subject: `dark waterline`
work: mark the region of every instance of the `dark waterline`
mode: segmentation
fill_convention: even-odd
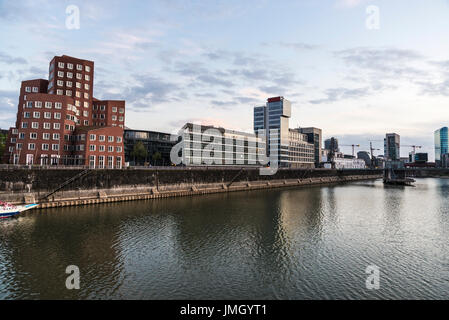
[[[449,299],[449,179],[418,179],[415,188],[386,187],[379,181],[330,186],[281,189],[97,205],[32,211],[17,219],[0,222],[0,299],[249,299]],[[68,265],[77,265],[81,272],[81,290],[67,290],[65,269]],[[367,265],[376,265],[381,269],[380,290],[366,290]]]

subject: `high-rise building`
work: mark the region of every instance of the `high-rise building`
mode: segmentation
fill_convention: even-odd
[[[384,141],[384,156],[386,160],[394,160],[392,161],[400,160],[400,137],[398,134],[394,133],[387,133],[385,138]]]
[[[97,168],[104,168],[108,167],[121,168],[124,162],[123,137],[125,106],[125,101],[99,101],[93,97],[94,62],[63,55],[54,57],[50,63],[48,80],[43,79],[27,80],[22,82],[19,97],[18,109],[15,127],[10,128],[8,136],[7,147],[4,157],[5,163],[35,165],[87,165]],[[105,105],[104,110],[95,109],[94,100],[100,105]],[[102,121],[93,122],[94,116],[100,117]]]
[[[324,141],[324,149],[329,150],[331,150],[332,143],[332,139],[334,140],[333,144],[334,150],[332,151],[336,152],[340,152],[340,150],[338,144],[338,139],[336,138],[329,138]]]
[[[267,138],[267,154],[272,161],[275,157],[279,167],[313,167],[316,163],[316,159],[321,159],[320,149],[316,155],[316,146],[321,145],[321,130],[319,129],[318,141],[315,147],[315,139],[314,134],[318,131],[310,130],[315,128],[307,128],[289,129],[289,120],[291,116],[291,102],[281,96],[267,99],[266,106],[254,106],[254,129],[256,133],[263,129]],[[309,156],[312,149],[314,157]]]
[[[308,138],[308,142],[314,145],[314,159],[315,165],[318,169],[322,161],[322,155],[321,151],[322,147],[322,130],[318,128],[312,127],[309,127],[305,128],[299,128],[300,132],[306,134]]]
[[[449,153],[448,132],[448,127],[442,127],[434,132],[435,144],[435,162],[437,166],[441,166],[442,164],[443,155],[447,154]]]

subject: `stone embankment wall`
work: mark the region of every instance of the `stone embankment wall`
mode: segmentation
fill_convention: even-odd
[[[67,180],[80,174],[83,170],[55,169],[0,169],[0,200],[16,204],[36,202],[41,204],[40,208],[109,202],[197,195],[221,192],[239,191],[333,183],[382,178],[382,170],[341,170],[319,169],[314,170],[296,169],[280,169],[273,175],[261,175],[257,168],[210,168],[176,168],[154,169],[92,170],[85,175],[69,184],[49,197],[44,199],[47,194],[56,189]]]

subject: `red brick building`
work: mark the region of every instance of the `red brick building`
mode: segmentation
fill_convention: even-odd
[[[123,131],[125,119],[125,101],[117,100],[109,100],[101,101],[93,97],[93,90],[94,62],[75,58],[63,55],[52,59],[49,70],[49,80],[40,79],[23,81],[20,90],[17,118],[15,127],[10,128],[3,162],[15,164],[52,165],[84,165],[96,168],[122,168],[124,163]]]

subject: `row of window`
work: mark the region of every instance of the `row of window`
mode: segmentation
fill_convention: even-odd
[[[93,115],[93,119],[105,119],[105,114],[98,114],[98,115],[94,113]],[[112,115],[112,121],[117,121],[117,117],[116,115]],[[123,122],[124,121],[124,117],[122,116],[121,116],[118,118],[120,122]]]
[[[25,87],[25,92],[30,92],[37,93],[39,92],[39,88],[37,87]]]
[[[73,70],[74,66],[72,63],[67,63],[67,69]],[[77,64],[76,67],[77,70],[81,71],[83,70],[83,66],[81,64]],[[63,62],[59,62],[58,65],[58,67],[63,69],[65,67],[65,63]],[[85,66],[85,70],[86,72],[90,72],[90,66]]]
[[[105,141],[106,137],[105,135],[99,135],[98,137],[98,141],[103,142],[101,141]],[[89,139],[91,141],[96,141],[96,135],[94,134],[90,134]],[[122,137],[121,136],[117,136],[116,138],[116,142],[119,143],[123,142],[122,141]],[[108,136],[108,142],[114,142],[114,136]]]
[[[52,112],[45,112],[43,113],[44,119],[51,119]],[[33,113],[33,118],[39,119],[41,116],[41,112],[36,111],[34,112]],[[61,113],[59,112],[55,112],[53,113],[54,119],[61,119]],[[24,118],[31,118],[31,112],[24,112]]]
[[[51,130],[51,123],[46,122],[44,123],[43,124],[43,129]],[[31,128],[34,129],[39,129],[39,122],[31,122]],[[55,123],[57,122],[53,123],[53,129],[58,130],[60,129],[60,123]],[[22,122],[21,124],[21,128],[25,129],[28,128],[28,122]]]
[[[105,123],[103,122],[93,122],[93,125],[96,126],[105,126]],[[112,127],[116,127],[117,125],[116,123],[112,123],[111,125]],[[121,127],[119,128],[124,128],[124,125],[121,124],[117,126]]]
[[[92,144],[90,144],[89,147],[89,151],[96,151],[96,145]],[[98,151],[101,152],[105,152],[105,145],[99,145]],[[116,146],[115,149],[116,152],[122,152],[122,147],[120,146]],[[114,152],[114,147],[112,146],[108,146],[108,152]]]
[[[92,155],[90,156],[89,157],[89,167],[92,168],[98,167],[100,169],[104,169],[105,167],[105,156],[99,156],[98,159],[98,165],[97,167],[96,160],[96,156]],[[109,169],[113,169],[113,165],[114,157],[112,156],[108,156],[107,159],[107,166]],[[121,169],[122,167],[122,157],[118,156],[117,156],[115,160],[116,160],[116,164],[115,164],[117,169]]]
[[[42,108],[43,104],[42,101],[27,101],[25,105],[27,109],[28,108],[33,108],[33,106],[36,108]],[[52,102],[45,102],[44,104],[45,108],[50,109],[52,108],[53,104]],[[56,110],[57,109],[62,109],[62,103],[58,102],[55,102],[54,106]]]
[[[93,109],[94,111],[97,110],[104,111],[106,110],[106,106],[104,105],[99,106],[97,105],[93,105]],[[112,112],[115,113],[117,112],[117,107],[112,107]],[[124,108],[120,108],[119,111],[119,113],[124,113]]]
[[[57,75],[58,75],[59,78],[64,78],[64,76],[65,74],[67,78],[72,79],[73,77],[73,73],[71,72],[67,72],[66,74],[62,71],[58,71]],[[81,80],[83,79],[82,74],[78,73],[76,73],[76,79]],[[84,79],[86,81],[90,81],[90,75],[85,74]]]
[[[28,149],[26,150],[36,150],[36,144],[34,143],[29,143],[28,145]],[[51,146],[51,150],[55,151],[59,151],[59,144],[52,144]],[[46,150],[44,151],[50,150],[50,144],[42,144],[42,150]],[[22,143],[17,143],[16,147],[18,151],[19,150],[22,150]],[[14,147],[9,147],[9,152],[14,152]]]

